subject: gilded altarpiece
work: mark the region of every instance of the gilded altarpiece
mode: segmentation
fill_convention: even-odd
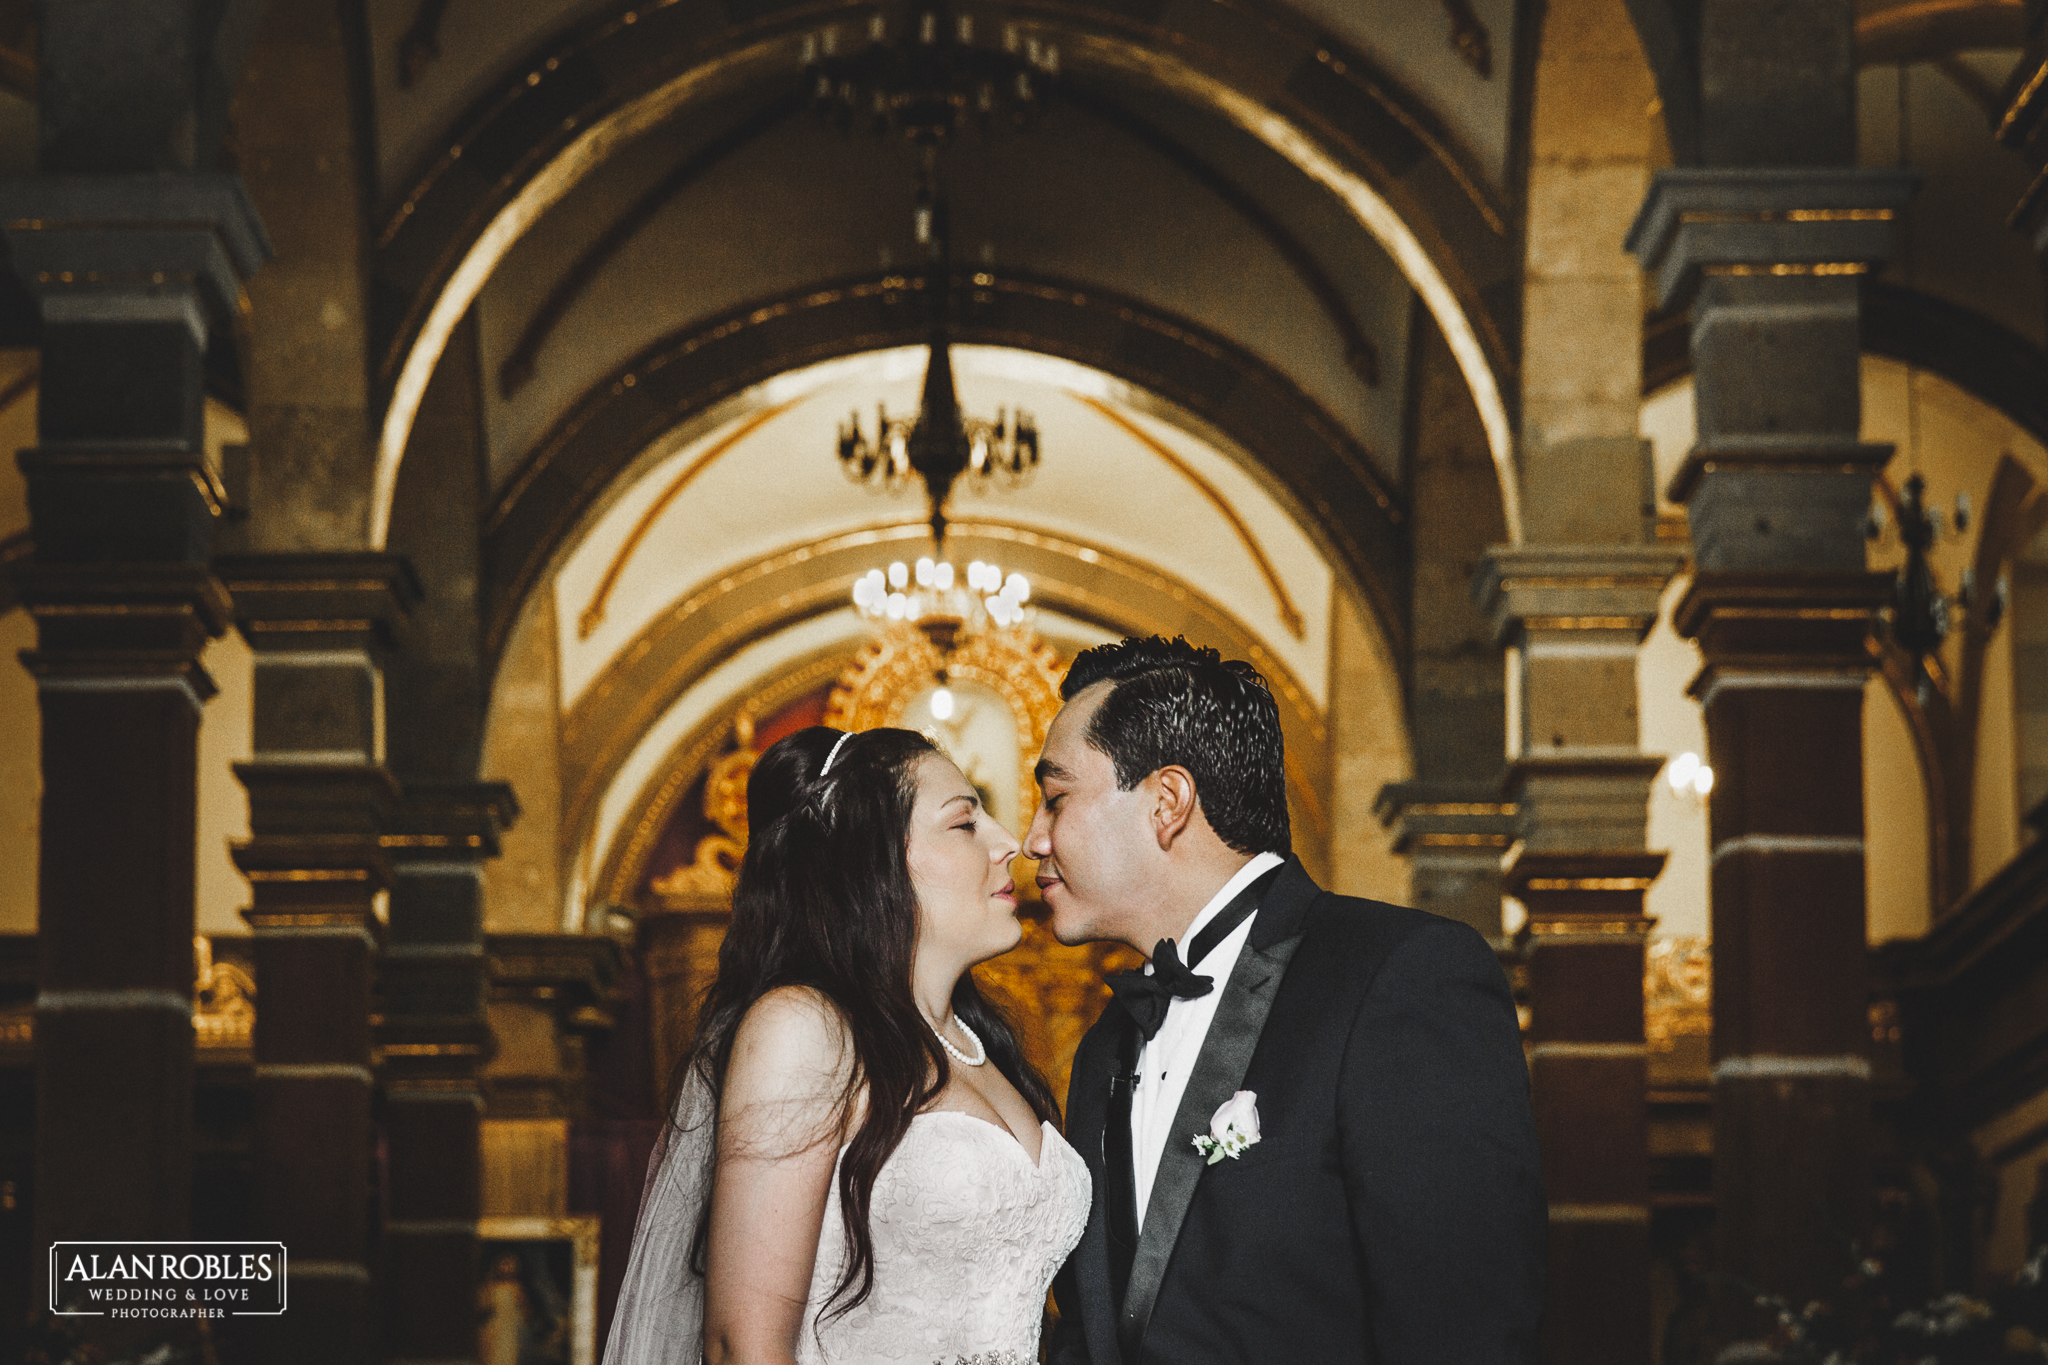
[[[638,878],[656,1081],[664,1084],[694,1027],[695,1003],[715,975],[718,951],[729,917],[732,885],[748,836],[745,786],[757,756],[777,739],[810,723],[854,731],[902,725],[924,733],[959,764],[997,818],[1020,837],[1036,809],[1037,794],[1030,770],[1061,700],[1057,690],[1064,663],[1027,628],[985,629],[958,637],[897,623],[862,648],[827,685],[799,695],[751,699],[736,710],[724,749],[705,764],[701,781],[689,784]],[[976,969],[983,988],[1016,1023],[1026,1054],[1064,1100],[1071,1054],[1107,999],[1106,974],[1136,966],[1141,959],[1129,949],[1105,944],[1067,948],[1050,935],[1027,861],[1018,866],[1024,939],[1016,950]],[[934,713],[933,698],[942,685],[951,704]]]

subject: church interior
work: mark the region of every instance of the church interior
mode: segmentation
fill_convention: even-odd
[[[800,726],[910,725],[936,737],[1014,833],[1035,808],[1031,766],[1075,652],[1125,635],[1182,635],[1261,668],[1283,716],[1296,853],[1322,886],[1462,919],[1492,941],[1520,1002],[1550,1210],[1546,1363],[1790,1360],[1833,1332],[1851,1360],[2039,1358],[2048,1195],[2048,11],[2036,0],[0,0],[0,1005],[0,1360],[597,1365],[672,1064],[717,961],[757,754]],[[54,1315],[43,1248],[89,1239],[280,1240],[290,1248],[287,1314],[193,1326]],[[980,970],[1056,1086],[1129,949],[1057,944],[1027,901],[1024,945]]]

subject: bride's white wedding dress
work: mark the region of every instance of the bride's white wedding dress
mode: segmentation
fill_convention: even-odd
[[[845,1254],[836,1177],[827,1206],[797,1359],[804,1365],[840,1365],[853,1362],[912,1362],[916,1365],[1035,1365],[1045,1299],[1053,1277],[1081,1236],[1090,1206],[1090,1177],[1086,1164],[1049,1123],[1042,1125],[1039,1159],[1036,1163],[1008,1130],[956,1110],[920,1113],[877,1177],[871,1209],[876,1284],[870,1298],[843,1316],[817,1321],[843,1270]]]
[[[1085,1162],[1050,1124],[1044,1124],[1036,1163],[1008,1130],[957,1110],[920,1113],[878,1174],[870,1209],[875,1276],[872,1294],[852,1311],[835,1316],[823,1311],[846,1262],[836,1175],[826,1209],[797,1358],[804,1365],[849,1365],[886,1362],[908,1365],[1034,1365],[1044,1304],[1052,1278],[1081,1236],[1090,1205],[1090,1178]],[[605,1365],[673,1365],[702,1357],[702,1282],[688,1270],[689,1243],[709,1184],[710,1126],[706,1096],[685,1094],[665,1155],[658,1157],[650,1177],[605,1356]]]

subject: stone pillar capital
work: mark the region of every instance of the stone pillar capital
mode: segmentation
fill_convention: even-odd
[[[1703,275],[1772,277],[1855,276],[1890,257],[1892,222],[1920,185],[1919,173],[1905,168],[1813,166],[1809,167],[1682,167],[1659,170],[1624,244],[1650,275],[1659,309],[1672,307]]]
[[[1663,588],[1686,562],[1683,549],[1664,545],[1526,545],[1490,547],[1472,586],[1472,595],[1491,619],[1496,644],[1517,644],[1531,632],[1592,631],[1625,634],[1631,643],[1639,643],[1656,621]]]
[[[1530,947],[1585,941],[1638,945],[1656,921],[1641,912],[1642,897],[1660,873],[1668,857],[1664,852],[1593,850],[1537,850],[1522,845],[1503,864],[1504,889],[1527,905],[1530,918],[1521,935]]]
[[[527,1049],[520,1058],[501,1057],[483,1078],[490,1113],[528,1117],[575,1117],[586,1108],[584,1043],[611,1031],[622,999],[620,983],[626,966],[626,949],[617,938],[598,934],[530,933],[493,933],[487,937],[490,995],[496,1009],[523,1009],[549,1018],[553,1035],[565,1045],[557,1049]]]
[[[175,320],[188,325],[201,345],[209,327],[231,326],[241,307],[243,282],[271,257],[271,243],[239,176],[227,174],[74,174],[0,178],[0,200],[10,207],[0,231],[8,245],[13,269],[40,306],[45,322],[121,323]]]
[[[390,1092],[476,1095],[476,1073],[491,1041],[486,1012],[487,972],[483,942],[482,865],[499,852],[501,836],[517,817],[518,805],[507,783],[446,779],[406,781],[403,799],[381,841],[398,878],[392,906],[391,942],[383,963],[384,1017],[376,1032]]]
[[[254,650],[277,653],[358,650],[379,658],[404,646],[409,618],[423,595],[417,577],[405,557],[372,551],[220,555],[213,564],[233,598],[235,623]]]
[[[1793,673],[1839,673],[1859,681],[1876,664],[1868,644],[1880,610],[1893,599],[1894,579],[1884,573],[1765,573],[1711,572],[1697,574],[1674,610],[1673,625],[1680,635],[1697,640],[1708,662],[1690,691],[1702,697],[1716,674],[1731,671]]]
[[[1513,843],[1516,811],[1512,803],[1501,800],[1495,783],[1409,781],[1385,785],[1376,796],[1375,811],[1384,827],[1394,830],[1394,852],[1402,856],[1496,860]]]
[[[21,602],[37,622],[37,646],[20,657],[43,691],[160,687],[183,692],[196,709],[217,690],[199,660],[207,641],[225,629],[229,601],[221,585],[202,565],[187,563],[136,565],[96,563],[68,564],[28,560],[14,567]]]
[[[1615,856],[1636,856],[1645,844],[1649,794],[1664,758],[1630,749],[1605,752],[1581,748],[1555,752],[1528,752],[1509,764],[1502,786],[1502,795],[1514,803],[1520,814],[1518,858],[1555,853],[1581,856],[1588,850],[1607,850]]]
[[[397,861],[466,859],[479,861],[499,855],[501,837],[517,820],[520,808],[510,785],[504,782],[415,780],[405,783],[404,803],[383,842]]]
[[[252,836],[232,849],[234,861],[252,887],[252,905],[242,913],[256,935],[303,936],[312,932],[355,937],[372,950],[382,945],[383,927],[375,912],[377,899],[393,885],[392,863],[381,847],[379,833],[398,798],[397,785],[380,765],[267,761],[260,751],[255,761],[235,764],[235,773],[248,792]]]

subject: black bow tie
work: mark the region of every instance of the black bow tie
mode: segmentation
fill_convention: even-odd
[[[1113,974],[1107,980],[1116,1002],[1136,1024],[1142,1037],[1148,1041],[1155,1036],[1162,1024],[1172,1000],[1199,998],[1214,989],[1211,977],[1196,974],[1181,962],[1174,940],[1161,939],[1152,953],[1152,974],[1131,971]]]
[[[1151,957],[1152,972],[1133,971],[1113,974],[1107,979],[1116,1003],[1136,1025],[1142,1038],[1149,1042],[1158,1032],[1174,999],[1196,999],[1214,990],[1213,978],[1195,973],[1181,960],[1174,939],[1161,939]],[[1214,948],[1257,909],[1261,897],[1280,869],[1275,867],[1248,884],[1191,942],[1189,962],[1203,961]]]

